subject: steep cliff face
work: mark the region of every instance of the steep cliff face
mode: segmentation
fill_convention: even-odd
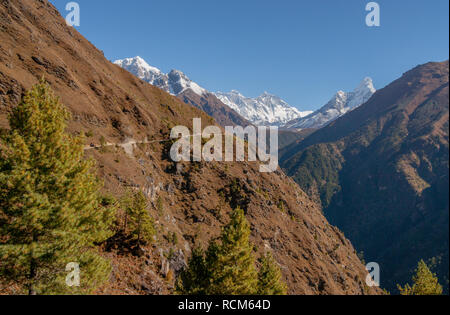
[[[448,139],[449,117],[449,62],[429,63],[412,69],[401,78],[376,93],[366,104],[312,135],[299,144],[294,144],[283,150],[282,167],[306,190],[321,200],[327,218],[343,230],[358,250],[364,251],[367,260],[379,262],[383,271],[382,284],[393,289],[396,283],[407,281],[412,270],[420,259],[438,258],[441,262],[438,268],[441,282],[445,283],[448,278],[449,194],[449,150]]]
[[[206,244],[209,239],[218,235],[222,225],[228,221],[228,213],[238,205],[245,209],[252,228],[252,240],[257,246],[258,252],[272,251],[282,270],[291,294],[358,294],[379,292],[365,286],[366,272],[349,241],[323,217],[319,207],[290,179],[280,171],[270,174],[259,173],[258,163],[187,163],[175,164],[168,157],[170,127],[177,125],[191,126],[193,118],[200,117],[204,127],[215,122],[203,112],[152,86],[106,60],[102,53],[72,28],[68,27],[55,8],[47,0],[9,0],[0,2],[0,127],[8,128],[7,115],[20,100],[23,93],[43,76],[72,113],[69,131],[73,133],[85,132],[88,136],[86,154],[97,159],[99,176],[105,181],[105,191],[118,196],[127,186],[143,190],[152,203],[151,214],[155,219],[158,233],[154,244],[144,249],[144,254],[136,257],[119,247],[101,246],[102,253],[111,260],[113,271],[110,282],[97,293],[140,294],[163,294],[172,292],[174,279],[169,274],[178,274],[194,246]],[[0,285],[0,293],[14,292],[14,287],[5,288]]]

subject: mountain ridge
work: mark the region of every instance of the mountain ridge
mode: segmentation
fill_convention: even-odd
[[[275,125],[280,126],[292,119],[305,116],[312,112],[301,112],[287,103],[277,96],[266,92],[256,98],[249,98],[245,97],[235,90],[230,93],[214,92],[210,92],[188,78],[182,71],[176,70],[171,70],[168,74],[164,74],[161,70],[148,64],[145,60],[138,56],[133,58],[128,58],[114,61],[114,63],[122,67],[135,75],[141,79],[170,93],[176,96],[183,94],[188,94],[189,96],[183,95],[181,98],[202,109],[198,97],[194,97],[191,93],[184,93],[190,90],[201,98],[207,98],[218,107],[218,101],[222,103],[234,111],[240,116],[233,124],[238,125],[237,121],[242,121],[241,117],[248,121],[244,126],[251,124],[260,125]],[[240,98],[237,102],[233,96]],[[215,96],[218,100],[212,100]],[[218,110],[224,112],[222,108]],[[197,99],[193,102],[193,98]],[[206,112],[210,114],[213,112]]]
[[[113,269],[109,282],[97,290],[97,294],[172,294],[175,278],[183,268],[194,247],[206,245],[210,239],[218,236],[232,209],[239,206],[246,211],[246,216],[251,225],[251,239],[259,253],[270,251],[280,265],[290,294],[379,294],[380,290],[364,285],[367,273],[351,244],[338,229],[328,224],[317,205],[290,179],[280,170],[270,175],[259,173],[258,163],[175,163],[169,159],[168,154],[171,127],[178,125],[191,126],[193,118],[201,118],[203,126],[214,124],[214,119],[202,111],[143,81],[118,66],[107,61],[103,54],[73,28],[67,26],[65,20],[48,0],[9,0],[0,3],[0,128],[8,128],[7,116],[20,101],[25,92],[43,77],[72,114],[68,129],[69,133],[85,135],[90,149],[85,154],[97,162],[99,178],[104,182],[104,193],[119,196],[126,189],[138,189],[145,193],[150,203],[148,211],[155,220],[157,235],[154,244],[142,248],[142,255],[135,256],[119,250],[123,244],[99,246],[99,252],[111,262]],[[0,294],[20,292],[20,288],[0,281]]]
[[[222,102],[230,107],[247,119],[257,125],[268,125],[281,126],[295,118],[307,116],[311,113],[310,111],[302,112],[296,108],[290,105],[279,97],[270,93],[266,92],[255,98],[246,97],[236,90],[232,90],[230,93],[218,92],[214,93]]]
[[[281,166],[306,191],[322,203],[326,217],[344,231],[359,251],[364,251],[366,259],[378,262],[383,270],[382,286],[390,290],[396,290],[396,284],[407,282],[420,259],[442,261],[436,268],[442,284],[448,281],[448,231],[449,147],[448,143],[449,109],[449,62],[426,63],[409,71],[386,87],[376,92],[369,101],[309,136],[301,142],[293,144],[282,150]]]
[[[248,126],[252,124],[232,109],[221,102],[214,94],[209,92],[191,80],[182,72],[178,70],[172,70],[167,74],[163,73],[160,69],[149,65],[145,60],[138,56],[133,58],[128,58],[114,61],[115,64],[128,71],[140,79],[169,93],[177,97],[184,102],[202,110],[212,117],[222,126]]]
[[[135,75],[139,78],[175,96],[177,96],[189,89],[200,96],[209,92],[187,77],[182,71],[173,69],[169,73],[165,74],[159,69],[148,64],[144,59],[137,55],[136,57],[123,59],[114,61],[113,63],[121,67]]]
[[[349,112],[360,106],[369,100],[376,91],[371,78],[367,77],[360,82],[360,85],[351,92],[338,91],[328,103],[316,111],[307,116],[293,120],[285,124],[283,128],[292,129],[319,129]]]

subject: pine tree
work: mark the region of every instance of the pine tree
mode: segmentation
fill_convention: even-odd
[[[148,211],[148,203],[146,198],[142,191],[128,191],[122,201],[123,206],[125,211],[125,225],[124,227],[125,233],[130,235],[137,240],[138,244],[142,242],[150,242],[155,234],[154,223]]]
[[[418,266],[412,279],[413,281],[413,285],[412,287],[407,283],[403,289],[399,284],[398,288],[401,295],[442,295],[443,291],[442,286],[438,283],[438,279],[436,274],[432,273],[425,262],[422,259],[418,264]]]
[[[178,293],[185,294],[228,295],[250,295],[256,293],[257,283],[257,271],[255,267],[255,260],[253,254],[253,246],[249,243],[250,227],[242,209],[239,208],[232,212],[230,223],[224,227],[221,235],[219,241],[215,240],[211,242],[204,256],[201,250],[194,251],[188,267],[180,277],[180,282],[178,286]]]
[[[206,264],[211,273],[211,283],[206,292],[209,295],[250,295],[256,293],[257,283],[257,271],[255,267],[255,259],[253,253],[254,246],[249,242],[250,232],[250,226],[246,218],[242,209],[238,208],[231,213],[231,221],[224,228],[220,238],[220,242],[214,242],[209,246],[206,257]]]
[[[64,131],[70,115],[51,90],[48,84],[42,80],[25,95],[22,101],[13,111],[9,118],[10,130],[0,140],[0,276],[7,281],[13,281],[22,285],[29,294],[72,294],[89,293],[106,279],[110,270],[110,264],[97,254],[94,245],[110,236],[109,226],[112,218],[109,209],[100,207],[98,193],[100,184],[92,170],[94,165],[93,161],[84,159],[83,138],[71,136]],[[69,287],[66,283],[67,272],[65,267],[70,263],[80,264],[80,287]]]
[[[199,248],[195,248],[193,251],[188,263],[188,268],[181,273],[179,278],[177,284],[176,292],[181,294],[188,295],[206,295],[209,285],[211,277],[211,274],[206,264],[205,255],[203,250]]]
[[[259,271],[258,278],[258,295],[287,295],[287,286],[283,281],[281,271],[271,253],[267,253],[261,260],[261,267]]]
[[[198,248],[194,250],[186,268],[181,274],[177,282],[177,293],[188,295],[252,295],[256,294],[265,295],[285,295],[287,291],[286,285],[283,281],[280,269],[271,255],[267,255],[261,259],[261,268],[258,274],[255,264],[255,259],[253,253],[253,245],[249,242],[250,232],[250,227],[242,209],[238,208],[231,213],[231,220],[223,229],[219,239],[211,241],[206,252]]]

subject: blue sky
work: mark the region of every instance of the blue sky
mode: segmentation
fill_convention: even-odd
[[[449,59],[449,0],[378,0],[381,10],[381,28],[370,28],[365,25],[366,12],[365,7],[369,0],[160,0],[78,0],[81,10],[81,26],[76,28],[111,60],[139,55],[152,65],[166,72],[176,68],[183,71],[192,79],[210,91],[227,91],[235,89],[247,96],[254,97],[266,91],[279,95],[289,103],[303,110],[317,109],[326,103],[337,90],[353,90],[366,75],[372,77],[377,88],[382,88],[414,66],[430,61],[441,61]],[[66,0],[50,0],[65,17]]]

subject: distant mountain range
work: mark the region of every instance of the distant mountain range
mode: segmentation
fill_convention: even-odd
[[[293,129],[300,130],[321,128],[352,110],[365,103],[376,91],[371,78],[365,78],[353,92],[340,91],[324,106],[316,111],[301,111],[289,104],[280,97],[266,92],[255,98],[246,97],[236,90],[229,92],[210,92],[192,80],[185,74],[178,70],[173,70],[166,74],[159,69],[150,65],[141,57],[137,57],[118,60],[113,62],[143,80],[173,95],[180,97],[184,101],[205,111],[223,125],[246,125],[250,124],[259,125],[271,125],[280,127],[284,129]],[[190,90],[194,93],[185,93]],[[225,104],[229,109],[224,108]]]
[[[221,126],[246,126],[252,124],[236,112],[231,108],[224,104],[214,95],[190,79],[182,72],[177,70],[173,70],[167,74],[155,67],[149,65],[145,60],[138,56],[138,57],[124,59],[113,62],[136,76],[140,79],[149,83],[177,97],[186,103],[196,107],[202,110],[215,119]]]
[[[120,60],[113,62],[133,74],[139,78],[155,86],[156,86],[169,93],[176,96],[189,89],[201,96],[202,95],[208,93],[205,89],[201,87],[196,83],[189,79],[183,72],[176,70],[172,70],[170,73],[166,74],[157,68],[149,65],[145,60],[138,56],[137,57]]]
[[[247,120],[251,123],[257,125],[271,125],[282,126],[292,120],[306,116],[312,113],[312,111],[302,112],[290,105],[279,97],[266,92],[257,98],[248,98],[236,91],[228,93],[219,92],[215,93],[208,91],[190,79],[182,72],[178,70],[173,70],[166,74],[157,68],[149,65],[145,60],[138,56],[138,57],[124,59],[113,62],[139,78],[175,96],[181,96],[184,100],[200,108],[198,97],[195,102],[192,101],[193,93],[182,94],[190,90],[198,96],[202,98],[210,98],[209,104],[214,103],[216,111],[225,104],[229,108],[237,114],[227,113],[233,124],[239,124],[238,121]],[[205,111],[218,120],[211,112]],[[219,112],[224,112],[224,109],[220,109]],[[240,118],[231,117],[238,115]]]
[[[341,91],[337,92],[331,100],[324,106],[310,115],[293,120],[287,123],[284,127],[287,129],[308,129],[310,128],[317,129],[321,128],[340,117],[360,106],[369,100],[370,98],[376,91],[371,78],[366,77],[353,92],[347,92]]]
[[[240,92],[234,90],[228,93],[218,92],[215,94],[221,101],[252,122],[257,125],[270,125],[283,126],[291,120],[307,116],[313,112],[310,111],[302,112],[290,105],[279,97],[275,95],[265,92],[260,96],[256,98],[251,98],[243,96]]]

